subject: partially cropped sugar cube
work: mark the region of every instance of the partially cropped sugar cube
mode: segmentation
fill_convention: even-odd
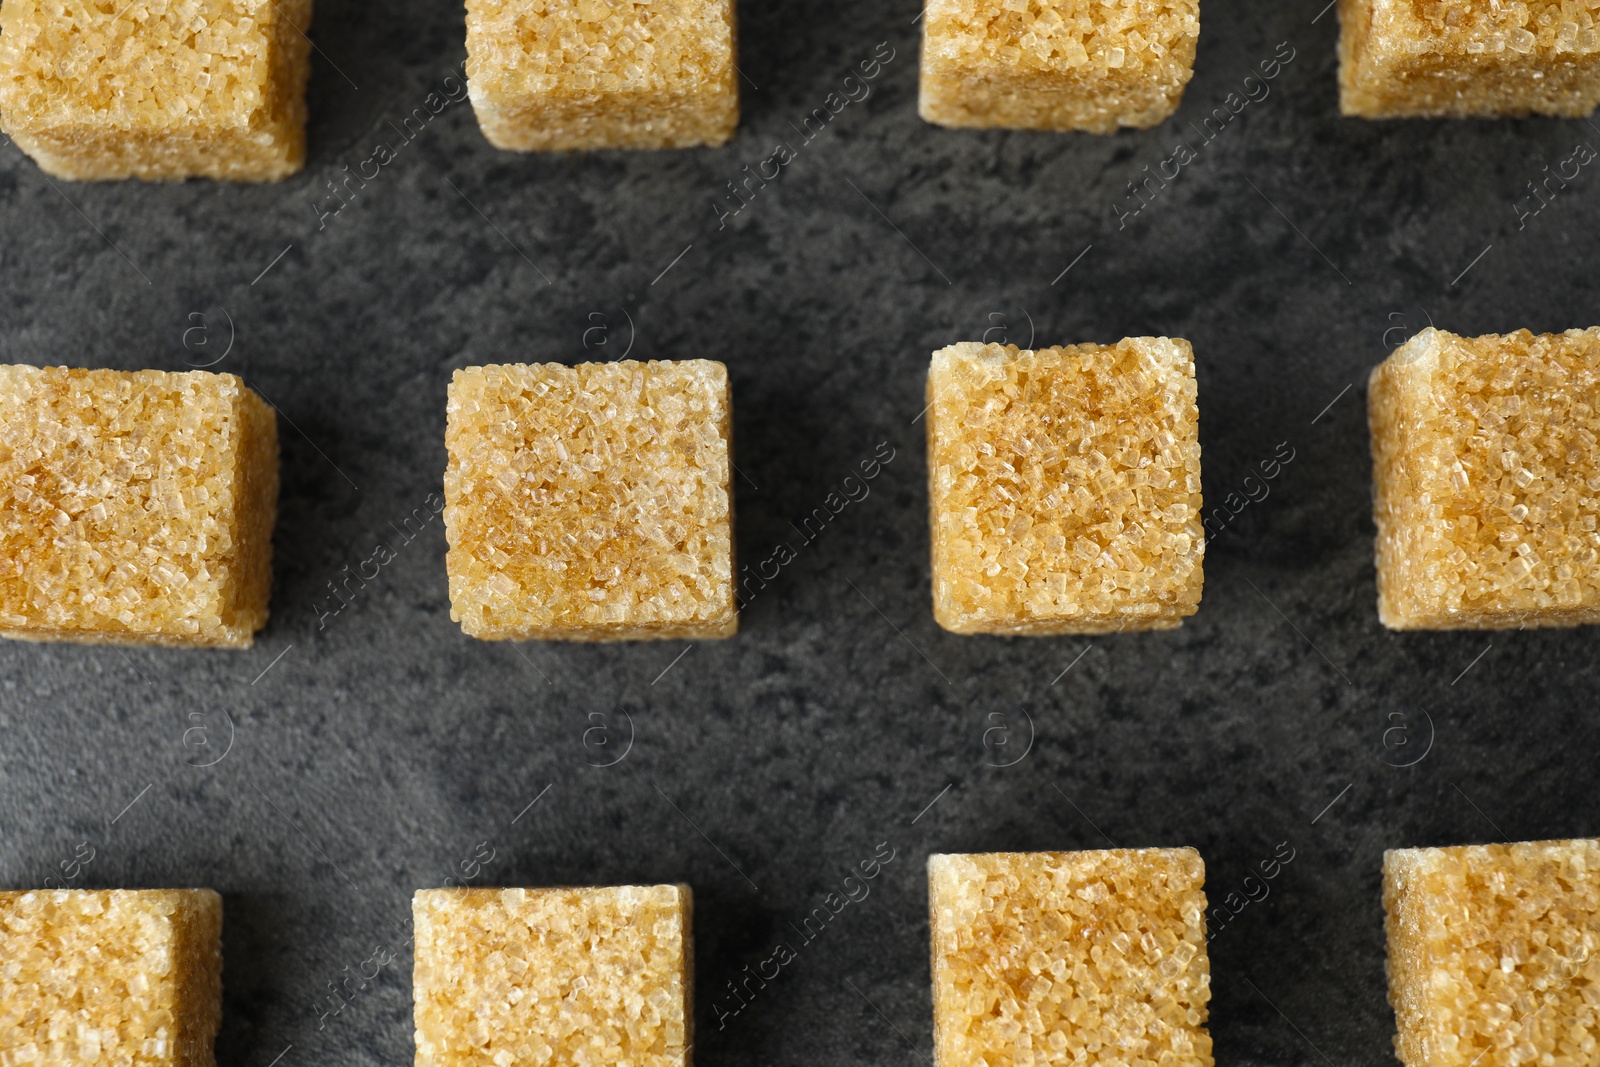
[[[221,1021],[221,899],[213,890],[184,890],[63,890],[0,892],[0,1063],[25,1067],[120,1064],[129,1067],[213,1067],[213,1045]]]
[[[271,543],[278,488],[276,413],[234,375],[202,372],[119,371],[0,365],[0,636],[27,640],[247,648],[267,619],[271,582]]]
[[[1204,864],[1194,848],[1062,852],[931,855],[929,862],[935,1052],[937,1067],[982,1067],[999,1064],[1072,1065],[1086,1067],[1212,1067],[1212,1042],[1205,1028],[1210,989],[1205,920]]]
[[[1372,371],[1369,392],[1379,617],[1391,629],[1451,630],[1570,626],[1600,621],[1600,438],[1600,328],[1537,336],[1527,332],[1466,338],[1429,328],[1412,338]]]
[[[633,1067],[686,1067],[690,1063],[692,982],[691,892],[686,884],[558,889],[446,889],[419,891],[413,901],[415,944],[414,989],[416,1067],[544,1067],[548,1065],[629,1064]]]
[[[1383,867],[1388,955],[1389,998],[1397,1021],[1396,1054],[1405,1067],[1586,1067],[1600,1061],[1600,841],[1591,839],[1387,851]]]
[[[934,613],[940,626],[957,633],[1042,635],[1172,629],[1197,610],[1203,582],[1204,530],[1201,521],[1200,454],[1193,353],[1186,340],[1135,337],[1112,345],[1089,344],[1030,351],[1009,346],[962,343],[935,352],[926,386]]]
[[[1375,119],[1527,116],[1531,114],[1576,117],[1588,116],[1600,101],[1600,28],[1594,6],[1569,0],[1532,0],[1510,3],[1493,0],[1452,0],[1448,3],[1413,0],[1340,0],[1340,104],[1343,114]]]
[[[725,365],[705,360],[578,364],[495,365],[458,370],[449,388],[445,487],[451,615],[469,636],[487,639],[557,639],[591,641],[729,637],[736,631],[730,470],[731,394]]]
[[[1111,133],[1121,127],[1149,128],[1174,114],[1193,72],[1199,29],[1199,0],[978,0],[925,0],[918,110],[926,121],[949,127],[1003,128]]]
[[[723,144],[734,134],[739,116],[734,0],[548,0],[467,0],[468,85],[473,107],[486,138],[497,147],[511,150],[654,149]]]
[[[48,173],[62,178],[174,180],[196,177],[252,182],[279,180],[302,169],[305,152],[305,88],[309,72],[311,0],[139,0],[110,3],[62,3],[49,0],[6,0],[0,8],[0,127]]]

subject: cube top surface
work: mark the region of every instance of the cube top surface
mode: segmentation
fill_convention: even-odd
[[[691,895],[687,885],[561,889],[458,889],[421,891],[414,898],[416,960],[414,981],[418,1067],[453,1067],[486,1064],[502,1067],[627,1063],[645,1067],[687,1064],[690,1027]]]
[[[1412,56],[1434,55],[1515,61],[1521,57],[1572,60],[1600,50],[1600,39],[1585,35],[1580,6],[1561,0],[1520,0],[1516,3],[1499,3],[1492,0],[1455,0],[1447,5],[1434,0],[1359,0],[1365,8],[1365,21],[1349,28],[1381,40],[1398,52]]]
[[[0,126],[46,173],[70,180],[180,180],[195,177],[252,182],[280,180],[302,168],[305,151],[305,88],[309,73],[311,0],[139,0],[111,3],[100,0],[7,0],[0,8]]]
[[[1200,456],[1193,354],[1186,340],[1136,337],[1111,345],[1084,345],[1029,351],[1001,345],[957,344],[934,354],[928,380],[928,439],[935,617],[941,626],[956,633],[1040,634],[1109,632],[1173,627],[1197,609],[1203,581],[1204,530],[1200,518]]]
[[[614,885],[608,886],[444,888],[419,890],[413,896],[415,914],[457,921],[460,916],[481,915],[488,922],[492,916],[516,914],[525,926],[557,936],[575,933],[579,916],[629,920],[664,910],[671,911],[689,907],[693,892],[687,884]],[[681,938],[682,930],[672,936]]]
[[[46,890],[0,893],[0,1054],[10,1053],[7,1063],[49,1066],[120,1062],[140,1067],[211,1067],[211,1045],[220,1021],[221,973],[221,898],[211,890]]]
[[[1148,128],[1173,113],[1192,74],[1199,29],[1199,0],[965,0],[926,0],[918,110],[925,120],[951,127],[1074,130],[1108,133],[1122,126]]]
[[[1191,1065],[1210,1067],[1211,1041],[1205,1029],[1210,980],[1205,941],[1204,864],[1194,848],[929,856],[934,986],[936,1061],[941,1067],[971,1067],[1031,1060],[1051,1064]]]
[[[1507,864],[1528,865],[1553,875],[1552,864],[1569,872],[1563,877],[1583,879],[1590,873],[1600,877],[1600,839],[1573,838],[1538,841],[1389,849],[1384,852],[1386,868],[1392,867],[1396,873],[1411,872],[1421,873],[1455,871],[1463,875],[1491,873]],[[1600,882],[1593,889],[1600,895]]]
[[[265,623],[277,470],[275,422],[272,411],[234,375],[204,372],[116,371],[0,365],[0,634],[26,638],[248,646],[255,630]]]
[[[739,106],[736,66],[736,14],[733,0],[554,0],[532,4],[517,0],[467,0],[468,81],[475,114],[487,139],[498,148],[523,151],[560,151],[610,148],[655,149],[724,144],[737,129]]]
[[[1407,1067],[1507,1067],[1536,1062],[1567,1067],[1594,1064],[1600,1033],[1593,994],[1600,985],[1600,839],[1569,840],[1386,851],[1384,877],[1390,995],[1398,1026],[1395,1051]]]
[[[1600,34],[1592,11],[1569,0],[1528,0],[1511,4],[1488,0],[1340,0],[1341,111],[1370,118],[1500,116],[1547,114],[1576,117],[1589,114],[1600,100]]]
[[[732,575],[731,402],[726,367],[711,360],[580,364],[501,365],[457,370],[448,394],[446,512],[452,615],[470,635],[494,639],[539,637],[590,640],[728,636],[737,628]]]
[[[32,127],[84,124],[151,131],[205,128],[249,127],[264,107],[273,65],[273,24],[302,5],[271,0],[136,0],[132,3],[53,2],[49,0],[6,0],[0,8],[0,109],[9,124]]]
[[[708,85],[720,85],[734,68],[733,9],[731,0],[654,0],[646,4],[622,0],[550,0],[532,5],[524,0],[468,0],[469,77],[480,90],[499,93],[691,92]]]
[[[991,0],[926,0],[924,45],[928,59],[974,70],[992,69],[1020,73],[1075,73],[1105,78],[1163,64],[1174,51],[1188,50],[1191,57],[1199,31],[1199,0]]]
[[[1395,629],[1449,629],[1571,625],[1600,621],[1600,403],[1600,328],[1537,336],[1528,332],[1467,338],[1428,328],[1402,346],[1372,372],[1369,395],[1374,470],[1380,619]]]

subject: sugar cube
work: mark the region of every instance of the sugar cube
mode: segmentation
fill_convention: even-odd
[[[1374,509],[1379,618],[1391,629],[1491,629],[1562,626],[1600,622],[1600,533],[1595,530],[1600,503],[1600,328],[1537,336],[1528,332],[1467,338],[1428,328],[1409,340],[1372,371],[1368,397],[1374,472]]]
[[[1212,1042],[1205,1028],[1210,987],[1205,921],[1204,864],[1194,848],[934,855],[929,858],[935,1052],[938,1067],[982,1067],[987,1064],[1079,1065],[1083,1067],[1212,1067]]]
[[[309,72],[311,0],[187,0],[183,2],[60,3],[47,0],[6,0],[0,8],[0,127],[51,176],[82,180],[117,179],[175,180],[197,177],[253,182],[279,180],[302,169],[305,152],[305,87]]]
[[[505,150],[538,151],[614,148],[651,149],[723,144],[733,135],[739,118],[734,0],[654,0],[650,4],[598,0],[467,0],[468,89],[482,131],[492,144]]]
[[[630,1064],[634,1067],[687,1067],[690,1061],[692,968],[691,891],[685,884],[561,889],[447,889],[419,891],[413,901],[415,941],[414,995],[416,1067],[541,1067],[545,1065]]]
[[[1600,35],[1592,10],[1570,0],[1501,3],[1496,0],[1458,0],[1448,3],[1413,0],[1340,0],[1340,103],[1342,114],[1373,119],[1524,116],[1531,114],[1584,117],[1600,103]]]
[[[1149,128],[1174,114],[1193,72],[1199,28],[1199,0],[1033,0],[925,0],[919,106],[923,119],[943,126],[1113,132],[1120,127]]]
[[[0,365],[0,635],[17,639],[247,648],[266,621],[271,583],[271,544],[278,488],[276,413],[234,375],[202,372],[119,371]]]
[[[727,637],[738,628],[734,591],[730,469],[731,397],[726,367],[717,361],[691,360],[579,364],[496,365],[458,370],[449,388],[445,509],[452,616],[468,635],[486,639],[560,639],[588,641]]]
[[[100,1064],[134,1067],[213,1067],[213,1045],[221,1021],[221,898],[210,889],[181,890],[53,890],[0,893],[0,1063],[21,1067]]]
[[[938,624],[955,633],[1024,634],[1097,633],[1171,628],[1196,611],[1201,596],[1204,531],[1201,521],[1200,455],[1193,353],[1187,341],[1164,338],[1131,338],[1112,345],[1089,344],[1030,351],[1009,346],[960,343],[934,353],[926,388],[934,610]]]
[[[1600,1022],[1596,1015],[1600,966],[1600,841],[1590,839],[1387,851],[1383,867],[1390,1001],[1397,1019],[1396,1054],[1405,1067],[1518,1067],[1524,1065],[1587,1067],[1600,1059]]]

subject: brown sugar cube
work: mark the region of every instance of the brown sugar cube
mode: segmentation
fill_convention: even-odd
[[[1210,989],[1205,920],[1204,864],[1194,848],[929,856],[935,1053],[937,1067],[1009,1067],[1014,1064],[1126,1067],[1212,1067],[1212,1042],[1205,1028]]]
[[[951,632],[1036,635],[1171,629],[1197,610],[1203,579],[1204,530],[1201,523],[1200,450],[1192,347],[1184,340],[1134,337],[1109,346],[1089,344],[1031,351],[1001,345],[958,344],[934,353],[926,389],[934,611],[938,623]]]
[[[691,892],[686,884],[562,889],[445,889],[418,891],[413,902],[415,941],[414,994],[416,1067],[528,1067],[627,1064],[637,1067],[688,1067],[692,1020]]]
[[[276,423],[274,410],[231,373],[90,370],[0,365],[0,636],[28,640],[248,648],[267,618],[271,581],[271,542],[278,488]]]
[[[1384,899],[1387,929],[1389,998],[1397,1020],[1396,1055],[1408,1067],[1591,1067],[1600,1059],[1600,841],[1591,839],[1387,851],[1384,858]]]
[[[445,488],[451,616],[469,636],[493,640],[557,639],[592,641],[728,637],[738,628],[734,591],[730,469],[731,397],[726,367],[714,361],[692,360],[578,364],[498,365],[457,370],[449,388]]]
[[[1531,0],[1503,3],[1496,0],[1451,0],[1445,3],[1416,0],[1340,0],[1340,106],[1343,114],[1374,119],[1525,116],[1531,114],[1585,117],[1600,103],[1600,11],[1576,0]]]
[[[1528,332],[1465,338],[1429,328],[1412,338],[1372,371],[1369,390],[1379,618],[1389,629],[1447,630],[1569,626],[1600,621],[1600,532],[1595,531],[1600,502],[1600,328],[1537,337]]]
[[[1199,0],[986,0],[925,0],[918,111],[925,120],[942,126],[1084,131],[1109,134],[1120,127],[1149,128],[1174,114],[1193,72],[1199,28]]]
[[[213,1045],[221,1020],[221,898],[210,889],[69,891],[0,892],[0,1062],[10,1067],[63,1067],[95,1064],[134,1067],[213,1067]]]
[[[473,107],[485,136],[497,148],[526,151],[576,150],[609,148],[652,149],[724,144],[738,124],[735,5],[731,0],[467,0],[468,85]]]
[[[305,151],[305,87],[309,72],[311,0],[138,0],[110,3],[62,3],[57,0],[6,0],[0,8],[0,127],[48,173],[61,178],[175,180],[197,177],[253,182],[279,180],[302,169]]]

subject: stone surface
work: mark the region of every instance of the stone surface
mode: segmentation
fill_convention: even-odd
[[[306,84],[310,68],[312,0],[135,0],[125,3],[61,3],[50,0],[9,0],[0,14],[0,126],[52,176],[77,180],[121,179],[174,180],[197,177],[249,182],[276,181],[300,170],[305,158]]]
[[[739,111],[734,0],[552,0],[468,0],[467,43],[471,99],[484,135],[497,147],[522,151],[618,148],[645,149],[721,145],[734,134]]]
[[[216,1062],[213,1046],[221,1015],[221,897],[209,890],[49,890],[0,893],[0,1062],[33,1067],[65,1067],[98,1063],[145,1067],[212,1067]]]
[[[1512,1067],[1533,1062],[1550,1067],[1577,1067],[1594,1062],[1600,1043],[1595,1001],[1600,993],[1600,840],[1578,840],[1392,850],[1384,859],[1384,903],[1387,917],[1389,996],[1397,1017],[1396,1054],[1405,1067]]]
[[[226,1000],[219,1063],[276,1067],[392,1067],[412,1057],[409,919],[412,891],[433,885],[692,884],[696,895],[696,1061],[703,1067],[913,1067],[932,1051],[925,858],[930,852],[1043,851],[1190,843],[1206,858],[1216,1057],[1231,1067],[1321,1067],[1394,1063],[1383,967],[1382,851],[1402,845],[1579,837],[1599,827],[1596,628],[1490,633],[1389,632],[1377,621],[1365,380],[1372,367],[1430,321],[1463,336],[1593,325],[1600,183],[1589,166],[1520,230],[1514,208],[1592,132],[1569,122],[1365,123],[1337,117],[1336,14],[1319,3],[1207,0],[1195,76],[1169,125],[1107,138],[932,129],[916,115],[919,4],[746,4],[740,34],[747,105],[738,137],[723,150],[554,157],[493,150],[464,100],[461,7],[397,0],[392,5],[324,4],[316,17],[308,172],[281,185],[63,185],[70,205],[14,146],[0,145],[0,362],[181,370],[215,360],[278,405],[283,462],[272,621],[240,655],[0,641],[0,886],[64,880],[84,839],[98,850],[73,885],[211,885],[225,896]],[[493,363],[616,360],[717,358],[732,379],[738,571],[759,574],[731,641],[592,645],[474,641],[450,621],[444,528],[428,497],[442,493],[447,390],[454,370]],[[1142,335],[1185,337],[1195,346],[1208,520],[1204,607],[1173,632],[1022,640],[948,636],[931,616],[923,410],[929,352],[966,339],[1039,346]],[[787,137],[798,155],[721,228],[715,207]],[[1185,133],[1200,155],[1141,209],[1126,185],[1158,172]],[[1282,69],[1208,144],[1190,130],[1266,75]],[[326,184],[360,173],[380,139],[398,152],[341,207]],[[808,142],[790,130],[830,96],[861,91]],[[870,882],[844,881],[883,842],[894,857]],[[1286,839],[1296,858],[1268,881],[1259,868]],[[327,583],[371,574],[341,606]]]

